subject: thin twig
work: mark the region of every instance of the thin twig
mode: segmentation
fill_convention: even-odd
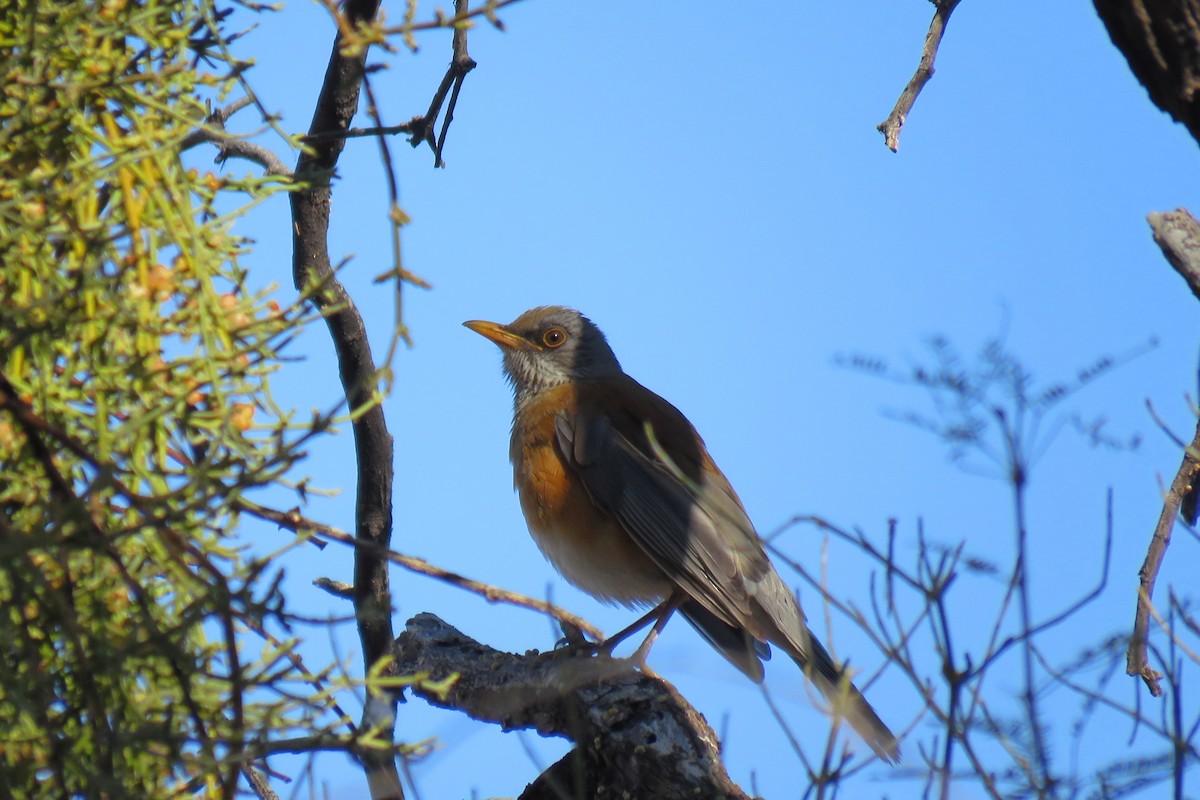
[[[470,56],[467,49],[467,27],[463,23],[454,27],[452,42],[452,60],[423,117],[416,117],[409,123],[413,130],[409,142],[414,148],[427,141],[435,156],[434,168],[445,167],[442,155],[446,137],[460,90],[466,75],[478,65]],[[455,0],[456,19],[465,20],[485,10],[469,11],[468,0]],[[433,130],[443,104],[452,91],[440,135],[435,138]]]
[[[459,94],[466,75],[478,65],[469,55],[467,47],[467,27],[459,26],[454,29],[452,40],[453,57],[449,73],[454,73],[454,85],[435,149],[436,166],[444,167],[442,154],[448,130],[453,117]],[[469,9],[469,0],[455,0],[456,16],[465,15]]]
[[[1072,602],[1068,607],[1048,618],[1034,625],[1028,630],[1007,638],[998,645],[990,648],[987,657],[977,666],[972,669],[972,676],[984,674],[1000,656],[1011,646],[1033,638],[1071,618],[1102,594],[1107,585],[1107,578],[1110,570],[1114,530],[1113,521],[1113,494],[1111,488],[1107,492],[1104,555],[1099,577],[1096,586],[1085,595]]]
[[[521,1],[519,0],[488,0],[482,6],[468,12],[449,17],[438,12],[434,20],[421,23],[413,23],[382,28],[382,33],[389,35],[406,35],[420,31],[450,28],[457,29],[479,16],[486,16],[492,24],[503,30],[503,26],[494,16],[495,12]]]
[[[225,129],[225,122],[236,112],[254,102],[254,97],[246,95],[233,103],[215,111],[206,119],[204,124],[190,131],[181,142],[180,150],[185,151],[204,143],[211,143],[218,147],[217,163],[221,163],[231,157],[240,158],[253,162],[264,168],[266,174],[291,178],[292,173],[272,150],[263,146],[236,135],[228,133]]]
[[[406,218],[399,204],[399,191],[395,168],[387,138],[381,135],[375,138],[379,146],[388,188],[389,200],[388,216],[392,251],[392,268],[390,272],[396,275],[394,286],[394,322],[392,342],[384,361],[385,365],[391,365],[397,339],[403,340],[409,347],[413,344],[403,314],[403,295],[404,273],[400,231]],[[368,97],[367,112],[380,130],[384,127],[380,109],[369,76],[363,75],[363,87]]]
[[[599,642],[605,638],[601,631],[583,619],[553,604],[462,576],[434,565],[422,559],[388,550],[382,554],[387,560],[412,572],[436,579],[481,596],[491,603],[501,603],[529,609],[547,615],[564,625],[576,627]],[[368,542],[364,542],[339,529],[306,518],[294,510],[285,512],[259,505],[241,498],[236,504],[239,510],[298,533],[307,533],[361,549],[373,546]],[[319,587],[340,596],[347,585],[323,579]]]
[[[257,770],[249,765],[242,767],[242,773],[251,787],[255,795],[261,800],[279,800],[278,796],[271,788],[269,783]]]
[[[411,134],[414,130],[414,122],[410,122],[389,126],[374,126],[366,128],[358,127],[349,128],[345,131],[332,131],[302,136],[304,142],[309,143],[332,140],[343,140],[347,139],[402,134]]]

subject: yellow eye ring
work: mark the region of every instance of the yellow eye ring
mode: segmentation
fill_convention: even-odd
[[[556,326],[545,331],[542,336],[542,341],[544,345],[550,348],[556,348],[567,342],[568,334],[564,329]]]

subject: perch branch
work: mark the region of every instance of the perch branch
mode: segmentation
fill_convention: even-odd
[[[562,736],[577,743],[574,749],[544,772],[521,795],[522,800],[560,800],[564,797],[651,797],[661,800],[707,797],[748,800],[748,796],[730,780],[721,763],[717,736],[704,719],[667,682],[632,669],[626,661],[603,656],[581,657],[569,648],[548,653],[519,655],[500,652],[471,639],[430,613],[411,618],[395,644],[394,654],[401,673],[426,673],[431,678],[412,690],[432,705],[461,711],[475,719],[500,725],[504,729],[532,729],[544,736]],[[453,676],[458,676],[443,695],[425,686]]]
[[[1127,654],[1127,674],[1141,677],[1154,697],[1160,696],[1162,691],[1159,681],[1162,675],[1150,666],[1148,658],[1148,634],[1155,583],[1168,546],[1176,519],[1182,511],[1189,524],[1194,524],[1200,479],[1200,421],[1190,445],[1185,447],[1182,462],[1164,498],[1163,508],[1151,539],[1146,557],[1139,573],[1139,588],[1134,627]],[[1186,210],[1181,208],[1174,212],[1149,214],[1148,219],[1155,239],[1169,263],[1185,280],[1195,296],[1200,300],[1200,223]],[[1148,404],[1151,415],[1155,417],[1153,408]]]

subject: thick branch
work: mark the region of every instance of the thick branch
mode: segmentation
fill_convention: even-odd
[[[1200,98],[1196,92],[1200,87],[1200,2],[1196,0],[1093,0],[1097,13],[1105,25],[1114,44],[1125,56],[1135,76],[1147,90],[1152,102],[1188,129],[1194,139],[1200,142]]]
[[[387,561],[382,555],[389,549],[392,527],[393,450],[382,409],[375,400],[376,369],[362,316],[333,271],[328,249],[331,191],[329,181],[345,143],[343,136],[326,137],[331,133],[345,134],[358,106],[367,48],[350,57],[341,53],[340,33],[335,41],[310,128],[309,150],[300,156],[295,172],[297,179],[308,183],[310,188],[290,194],[293,222],[293,274],[295,286],[303,292],[319,286],[312,299],[323,312],[337,353],[340,376],[350,408],[357,412],[352,425],[357,457],[356,537],[370,546],[356,549],[354,579],[356,615],[365,662],[368,668],[388,653],[393,637]],[[365,766],[374,799],[403,796],[394,760],[389,753],[381,753]],[[390,736],[394,725],[395,699],[372,698],[364,710],[368,726],[383,726],[382,734]],[[342,11],[351,26],[375,18],[379,0],[347,0]]]
[[[918,96],[935,71],[934,64],[946,26],[951,15],[960,0],[933,0],[936,10],[925,39],[921,58],[918,67],[906,86],[888,117],[876,127],[884,135],[886,146],[895,153],[898,149],[900,132]]]
[[[431,704],[461,711],[478,720],[499,724],[504,729],[532,729],[544,736],[561,736],[576,742],[575,749],[531,783],[520,796],[524,800],[600,797],[651,797],[663,800],[705,797],[748,798],[729,778],[720,762],[718,738],[702,717],[671,686],[657,678],[632,670],[626,662],[603,656],[583,657],[568,650],[520,655],[498,652],[468,637],[430,613],[412,618],[394,645],[397,665],[402,673],[426,672],[434,682],[457,673],[458,677],[444,697],[424,688],[413,690]]]

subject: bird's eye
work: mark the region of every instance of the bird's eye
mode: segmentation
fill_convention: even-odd
[[[543,343],[548,347],[552,348],[556,348],[562,345],[567,340],[568,336],[565,330],[560,327],[552,327],[544,332],[542,338]]]

